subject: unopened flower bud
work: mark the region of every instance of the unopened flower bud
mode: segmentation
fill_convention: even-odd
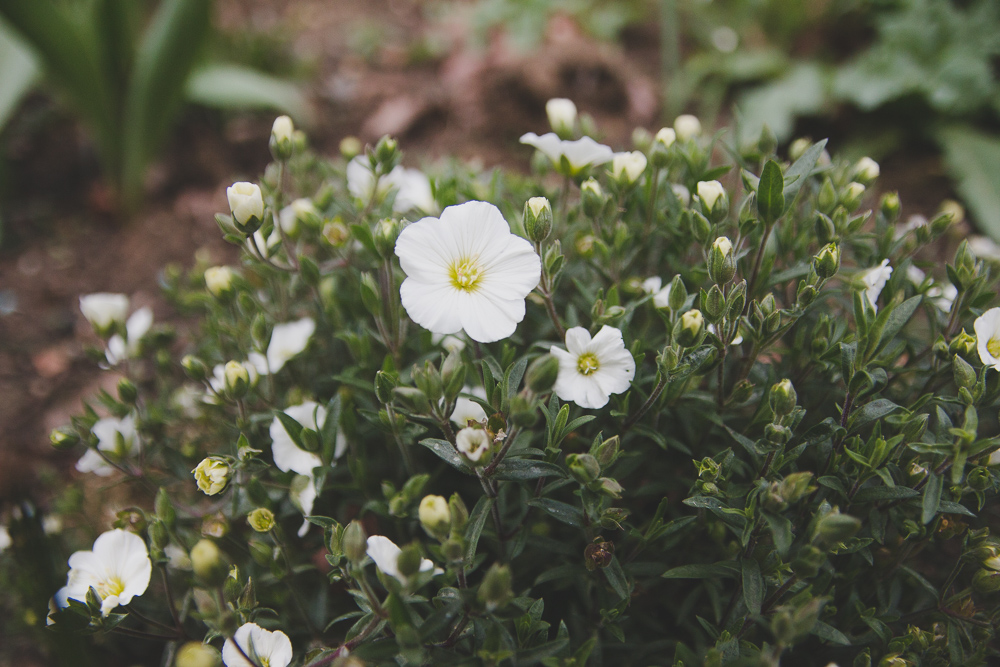
[[[556,381],[559,371],[559,362],[558,358],[550,354],[546,354],[534,360],[529,366],[525,374],[527,387],[537,395],[544,394],[550,392]]]
[[[798,552],[791,564],[793,572],[801,578],[807,579],[815,576],[826,560],[826,556],[824,552],[815,546],[811,545],[804,545]]]
[[[360,140],[356,137],[352,136],[347,136],[342,139],[339,145],[339,150],[342,157],[348,161],[360,154],[364,147]]]
[[[382,404],[391,403],[394,397],[393,390],[398,385],[396,378],[392,375],[383,371],[377,371],[375,381],[375,392],[378,399]]]
[[[569,454],[566,458],[566,463],[572,476],[582,484],[588,484],[596,479],[600,473],[601,468],[599,463],[596,458],[588,454]]]
[[[196,480],[199,489],[207,495],[215,495],[221,492],[228,483],[231,471],[230,467],[224,459],[212,457],[208,457],[201,461],[192,472]]]
[[[276,118],[273,123],[269,143],[269,147],[275,160],[282,161],[286,161],[291,158],[294,148],[294,136],[295,129],[292,121],[290,117],[285,114]]]
[[[638,151],[619,153],[615,154],[612,161],[611,171],[613,178],[621,184],[626,185],[630,185],[635,183],[646,169],[647,163],[647,159],[645,155]]]
[[[727,237],[721,236],[715,240],[709,252],[708,263],[708,268],[711,279],[718,285],[724,285],[731,281],[736,272],[736,260],[731,240]]]
[[[778,140],[776,135],[767,123],[764,123],[760,136],[757,143],[757,148],[763,156],[768,156],[774,154],[778,144]]]
[[[813,265],[817,275],[822,279],[828,279],[835,275],[839,269],[840,265],[840,250],[838,245],[834,243],[829,243],[821,249],[819,253],[813,258]]]
[[[78,434],[73,430],[68,427],[61,427],[53,430],[50,435],[50,442],[55,449],[60,450],[66,450],[70,449],[79,443],[80,439]]]
[[[843,190],[840,197],[840,204],[849,212],[856,210],[860,204],[866,190],[863,184],[856,182],[851,182]]]
[[[616,458],[620,449],[620,439],[617,434],[601,443],[596,452],[596,457],[602,468],[611,464]]]
[[[493,611],[503,606],[513,598],[513,593],[511,589],[512,577],[508,566],[494,563],[486,573],[477,593],[477,598],[489,611]]]
[[[238,182],[227,188],[227,196],[234,222],[237,228],[243,233],[248,235],[254,233],[261,225],[264,213],[264,206],[262,194],[258,185],[247,182]]]
[[[772,411],[776,417],[782,417],[791,413],[795,408],[797,400],[797,394],[790,380],[784,379],[772,386],[769,396],[769,403]]]
[[[390,173],[394,167],[398,165],[401,158],[397,140],[387,135],[381,138],[377,143],[374,149],[374,155],[377,162],[381,167],[381,173],[386,174]]]
[[[250,375],[246,366],[240,362],[234,361],[230,361],[225,364],[224,371],[225,391],[228,396],[234,399],[239,399],[245,396],[250,386]]]
[[[430,402],[424,392],[414,387],[397,387],[392,390],[393,401],[399,404],[403,409],[415,414],[429,414],[431,410]]]
[[[847,540],[854,536],[861,527],[861,521],[854,517],[840,513],[835,510],[821,517],[817,524],[814,539],[820,546],[830,547]]]
[[[592,178],[588,178],[581,186],[581,197],[585,214],[592,219],[601,213],[605,205],[606,199],[605,195],[598,181]]]
[[[712,222],[717,223],[724,219],[729,211],[729,201],[728,196],[723,186],[719,181],[714,180],[712,181],[701,181],[697,183],[696,193],[701,201],[704,215]]]
[[[676,138],[682,141],[687,141],[698,136],[702,133],[702,127],[698,118],[692,115],[686,114],[677,117],[674,122],[674,129],[676,134]]]
[[[234,273],[230,267],[226,266],[216,266],[205,269],[204,278],[206,287],[211,294],[217,298],[221,299],[231,294],[233,286],[232,284]]]
[[[647,151],[650,147],[653,141],[653,135],[645,128],[640,126],[635,128],[632,133],[631,138],[633,146],[638,150],[643,151]]]
[[[987,467],[978,466],[969,471],[966,481],[969,487],[976,491],[983,491],[989,488],[993,483],[992,475]]]
[[[399,221],[387,218],[382,220],[376,225],[373,237],[376,248],[380,255],[384,258],[389,258],[393,256],[397,239],[401,231],[401,227]]]
[[[426,495],[419,504],[419,519],[424,530],[431,536],[443,541],[448,537],[451,527],[451,514],[448,502],[444,497],[436,495]]]
[[[952,339],[948,345],[949,352],[953,355],[958,355],[965,359],[973,358],[977,353],[977,341],[976,337],[968,334],[963,328],[960,333]]]
[[[606,477],[602,477],[597,480],[596,484],[598,492],[615,499],[620,498],[624,489],[617,480]]]
[[[973,578],[972,583],[974,589],[981,594],[991,594],[1000,591],[1000,572],[985,568],[977,571]]]
[[[551,205],[548,199],[544,197],[532,197],[526,203],[524,209],[524,227],[529,239],[536,243],[541,243],[551,232],[553,221],[553,217]]]
[[[561,139],[568,139],[573,136],[578,112],[576,105],[570,100],[565,98],[554,98],[547,101],[546,106],[546,114],[551,128]]]
[[[676,340],[679,345],[686,347],[692,347],[701,337],[704,330],[704,318],[700,310],[696,309],[692,309],[684,313],[679,320],[679,330],[676,336]]]
[[[103,293],[96,293],[79,297],[80,311],[92,326],[97,334],[103,338],[108,338],[117,330],[121,330],[124,326],[129,307],[129,299],[125,294]]]
[[[608,567],[612,561],[615,550],[613,542],[601,541],[599,538],[586,546],[584,552],[584,563],[588,570],[594,571],[595,569]]]
[[[953,375],[955,383],[959,388],[972,388],[977,383],[977,375],[974,368],[960,356],[956,355],[952,359],[953,365]]]
[[[872,184],[880,175],[880,168],[877,162],[868,157],[862,157],[856,164],[853,169],[854,179],[861,184],[868,186]]]
[[[804,137],[800,137],[791,142],[788,151],[788,156],[790,160],[798,160],[812,144],[812,141],[808,138]]]
[[[880,210],[889,222],[895,222],[899,217],[901,206],[900,198],[896,192],[888,192],[883,195],[880,204]]]
[[[191,549],[190,557],[194,574],[206,587],[213,588],[223,583],[228,575],[229,568],[226,564],[220,551],[212,540],[202,539]]]
[[[398,555],[396,564],[399,572],[403,577],[411,577],[419,572],[422,559],[419,544],[414,542],[403,547]]]
[[[221,662],[221,657],[218,650],[211,645],[200,642],[191,641],[184,644],[177,652],[174,667],[218,667]]]
[[[169,543],[169,534],[166,525],[161,521],[155,520],[148,525],[148,532],[152,546],[161,550]]]
[[[204,362],[192,355],[185,355],[180,362],[185,371],[190,378],[198,382],[204,381],[208,374],[208,369]]]
[[[247,519],[250,526],[257,532],[268,532],[274,528],[276,523],[274,515],[272,511],[266,508],[256,508],[248,514]]]
[[[367,535],[360,521],[354,520],[345,529],[342,543],[343,553],[352,564],[358,565],[367,557]]]

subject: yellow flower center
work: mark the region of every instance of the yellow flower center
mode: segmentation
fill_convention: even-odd
[[[996,358],[1000,358],[1000,336],[995,336],[990,339],[987,344],[987,349],[992,356]]]
[[[454,287],[461,290],[469,292],[475,291],[482,278],[482,270],[478,263],[477,258],[458,260],[450,267],[449,273],[451,282]]]
[[[583,375],[587,376],[591,375],[599,369],[599,362],[595,354],[590,352],[586,352],[578,357],[578,371]]]
[[[101,582],[95,587],[102,600],[112,596],[120,596],[125,589],[125,585],[121,578],[117,575],[113,575]]]

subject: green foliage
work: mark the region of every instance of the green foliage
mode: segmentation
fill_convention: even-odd
[[[439,340],[410,319],[399,293],[404,274],[394,252],[408,231],[431,222],[407,223],[394,208],[405,193],[391,175],[401,156],[396,142],[385,139],[349,167],[301,151],[269,166],[260,182],[265,213],[250,244],[229,215],[216,216],[223,234],[243,249],[239,265],[223,276],[203,265],[165,271],[166,293],[195,324],[176,338],[153,328],[116,368],[131,379],[118,398],[103,393],[101,412],[136,417],[141,448],[129,454],[123,434],[103,455],[141,507],[123,511],[117,525],[149,537],[150,553],[174,594],[151,586],[126,609],[101,617],[99,599],[71,600],[55,624],[103,634],[159,633],[168,653],[176,639],[220,641],[248,621],[288,633],[301,665],[334,665],[338,648],[369,664],[717,665],[793,663],[983,664],[996,659],[1000,547],[986,519],[995,511],[1000,377],[967,330],[1000,346],[1000,323],[992,331],[998,270],[962,245],[946,269],[916,282],[911,268],[952,221],[946,215],[914,230],[898,226],[894,207],[860,211],[854,165],[831,159],[820,141],[792,161],[770,151],[712,151],[712,138],[681,138],[650,159],[636,183],[622,183],[601,165],[570,179],[552,174],[481,173],[453,162],[434,174],[430,209],[475,200],[493,202],[517,231],[527,199],[542,195],[554,202],[550,234],[531,243],[543,269],[514,334],[497,342],[477,342],[460,333]],[[580,360],[560,368],[553,388],[549,349],[607,328],[619,331],[636,368],[626,388],[600,407],[584,408],[566,392],[593,370]],[[90,409],[52,437],[59,447],[97,448],[97,411]],[[179,551],[215,577],[232,565],[221,592],[171,563]],[[207,456],[223,480],[200,490],[189,472]],[[689,194],[717,195],[710,179],[729,173],[728,188],[709,205]],[[453,423],[453,410],[472,406],[483,414]],[[305,323],[309,334],[292,345],[288,326]],[[472,457],[464,439],[476,436],[488,451]],[[382,535],[402,548],[386,557]],[[471,276],[455,264],[453,281]]]

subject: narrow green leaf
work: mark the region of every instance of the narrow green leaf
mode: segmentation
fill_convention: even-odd
[[[475,557],[479,539],[485,524],[486,519],[490,512],[494,500],[487,496],[482,496],[475,506],[470,516],[465,533],[466,548],[465,559],[466,564],[472,563]]]
[[[871,423],[881,419],[887,415],[901,408],[900,406],[887,399],[876,399],[866,404],[862,407],[851,414],[848,421],[849,432],[854,433]]]
[[[902,500],[913,498],[918,496],[919,492],[907,487],[898,486],[894,487],[877,486],[875,487],[868,487],[860,489],[854,496],[854,503],[876,502]]]
[[[564,470],[559,465],[537,460],[506,457],[495,470],[494,475],[496,479],[507,481],[517,481],[534,479],[551,476],[563,478],[567,476]]]
[[[819,638],[832,643],[847,646],[851,645],[851,641],[844,633],[825,622],[817,620],[810,631],[810,633]]]
[[[717,578],[733,578],[739,575],[741,571],[738,564],[734,561],[723,561],[712,564],[695,564],[685,565],[673,568],[663,573],[662,577],[670,579],[694,579]]]
[[[780,167],[774,160],[768,160],[762,172],[757,192],[757,211],[762,220],[767,224],[773,224],[785,211],[784,182]]]
[[[453,467],[467,474],[473,474],[466,463],[451,444],[447,440],[433,439],[425,439],[420,441],[421,445],[429,449],[440,458]]]
[[[927,524],[936,516],[940,503],[944,480],[942,476],[938,475],[933,472],[928,472],[928,481],[924,488],[922,503],[922,509],[921,520],[923,524]]]
[[[823,139],[813,145],[804,152],[800,158],[787,169],[784,175],[784,197],[786,202],[792,202],[807,179],[812,173],[827,143],[827,139]]]
[[[775,548],[778,553],[782,558],[786,557],[793,541],[793,528],[790,520],[782,516],[763,511],[763,516],[771,533]]]
[[[612,558],[611,563],[602,570],[608,582],[620,599],[628,599],[630,592],[630,588],[625,574],[616,556]]]
[[[187,81],[185,93],[189,101],[211,107],[229,109],[269,109],[282,112],[303,123],[307,123],[311,120],[310,108],[306,97],[298,86],[291,82],[273,77],[265,73],[239,65],[224,63],[210,63],[195,70]]]
[[[0,80],[4,83],[0,88],[0,131],[7,124],[25,96],[39,79],[40,69],[38,61],[33,51],[9,26],[6,22],[0,21]]]
[[[938,136],[950,174],[955,179],[958,190],[967,204],[980,228],[996,241],[1000,241],[1000,184],[995,177],[1000,171],[1000,137],[975,130],[971,125],[957,125],[940,132]]]
[[[581,509],[566,503],[546,498],[534,498],[528,501],[528,506],[538,507],[558,520],[569,525],[577,527],[582,527],[583,523],[583,513]]]
[[[301,437],[303,426],[294,418],[282,411],[278,410],[274,413],[286,432],[291,438],[296,446],[301,449],[306,450]]]
[[[752,558],[743,558],[741,565],[742,577],[743,599],[750,613],[756,615],[760,614],[765,591],[765,586],[758,562]]]

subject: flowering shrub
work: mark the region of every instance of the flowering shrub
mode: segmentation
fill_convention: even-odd
[[[861,207],[878,165],[833,162],[819,141],[785,161],[764,138],[752,152],[735,152],[688,116],[623,154],[576,134],[575,106],[550,103],[554,133],[521,138],[544,155],[532,177],[448,167],[433,176],[401,168],[397,143],[386,137],[363,155],[328,163],[307,152],[289,124],[276,123],[270,164],[259,184],[238,183],[228,190],[232,213],[216,217],[225,238],[243,249],[239,265],[166,272],[166,293],[199,324],[174,339],[157,325],[126,326],[127,300],[95,294],[80,303],[109,349],[102,359],[121,375],[117,391],[52,435],[55,446],[81,450],[81,470],[126,483],[137,502],[87,551],[75,554],[49,617],[55,629],[153,638],[164,645],[164,664],[246,666],[405,664],[629,665],[814,664],[983,664],[990,658],[1000,582],[1000,546],[987,525],[995,492],[1000,341],[994,264],[977,259],[964,241],[945,268],[921,260],[921,249],[947,231],[949,212],[923,224],[899,225],[899,197],[886,193],[873,213]]]

